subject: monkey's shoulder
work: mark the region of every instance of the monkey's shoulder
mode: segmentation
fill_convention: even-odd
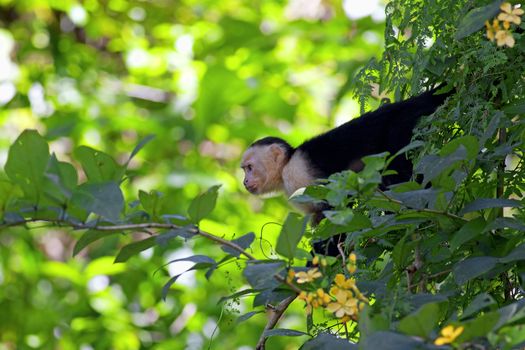
[[[283,168],[282,175],[284,190],[288,196],[292,195],[297,189],[313,184],[317,177],[311,164],[307,157],[301,150],[296,150],[288,162]]]

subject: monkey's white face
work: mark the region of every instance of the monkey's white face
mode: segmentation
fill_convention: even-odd
[[[243,184],[248,191],[253,194],[263,194],[282,189],[282,169],[285,162],[284,151],[277,145],[270,145],[268,146],[258,146],[250,147],[243,155],[241,163],[241,167],[245,174]]]

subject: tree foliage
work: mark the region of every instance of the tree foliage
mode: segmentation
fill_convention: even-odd
[[[525,40],[519,7],[497,1],[392,1],[387,4],[383,55],[364,64],[362,53],[376,46],[347,31],[348,20],[338,7],[321,2],[313,16],[294,8],[291,0],[286,10],[276,2],[263,2],[257,8],[231,1],[202,4],[184,2],[168,11],[165,2],[145,6],[140,2],[84,3],[27,2],[2,5],[3,37],[15,41],[18,74],[5,78],[4,87],[17,92],[3,99],[5,127],[23,129],[22,117],[41,131],[24,130],[9,146],[0,187],[1,220],[0,245],[0,303],[6,314],[0,320],[0,346],[11,347],[81,347],[131,349],[143,347],[202,347],[203,333],[212,343],[217,329],[221,340],[231,340],[225,347],[248,345],[283,347],[291,338],[304,349],[353,349],[516,348],[525,344],[523,290],[525,252],[523,195],[524,103]],[[262,133],[275,134],[275,123],[282,132],[320,121],[327,114],[329,125],[349,103],[349,93],[354,87],[363,111],[377,106],[377,99],[399,100],[444,81],[454,91],[443,107],[422,122],[413,141],[406,149],[414,160],[414,180],[382,191],[379,186],[385,167],[397,155],[381,154],[364,158],[365,169],[358,173],[348,171],[336,174],[291,199],[299,203],[326,201],[331,207],[318,227],[308,227],[308,218],[295,213],[286,214],[280,200],[268,200],[259,216],[239,197],[237,179],[231,174],[243,145]],[[346,234],[340,259],[309,254],[309,242],[342,234]],[[223,320],[219,300],[244,309],[237,325]],[[298,296],[290,311],[299,310],[300,324],[277,325],[280,316]],[[200,293],[185,292],[181,280],[194,270],[204,270],[193,283]],[[262,236],[272,214],[284,223],[270,236]],[[356,22],[361,30],[379,28],[369,17]],[[274,311],[263,330],[266,319],[257,315],[265,309]],[[70,231],[83,231],[73,246]],[[68,252],[85,256],[83,261],[69,259]],[[294,130],[291,140],[306,136]],[[169,159],[176,172],[165,170]],[[153,190],[146,180],[160,185]],[[239,326],[247,336],[239,339]]]

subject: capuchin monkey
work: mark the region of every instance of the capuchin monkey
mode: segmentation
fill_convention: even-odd
[[[282,139],[275,137],[266,137],[252,143],[242,157],[241,166],[245,174],[243,185],[251,194],[261,195],[283,190],[288,197],[300,188],[313,184],[316,179],[326,178],[334,173],[349,169],[358,172],[365,166],[361,159],[365,156],[385,152],[394,154],[409,143],[413,135],[413,130],[420,117],[432,114],[451,93],[437,94],[440,87],[404,101],[385,105],[374,111],[365,114],[340,126],[306,141],[295,148]],[[412,175],[412,164],[406,155],[400,155],[391,162],[388,169],[395,170],[397,174],[383,177],[382,186],[387,187],[393,184],[408,181]],[[312,207],[308,211],[316,210]]]
[[[285,192],[288,197],[301,188],[311,185],[318,179],[324,179],[335,173],[345,170],[362,171],[364,164],[361,159],[365,156],[385,152],[395,154],[410,142],[413,135],[413,130],[421,116],[432,114],[452,92],[437,94],[439,87],[404,101],[385,105],[374,111],[365,114],[360,117],[304,142],[295,148],[282,139],[275,137],[266,137],[252,143],[242,157],[241,166],[245,174],[243,185],[251,194],[261,195],[281,191]],[[395,170],[396,174],[383,176],[381,185],[384,189],[393,184],[409,181],[412,175],[412,162],[402,153],[390,163],[388,169]],[[329,241],[317,242],[314,246],[314,251],[334,256],[339,254],[338,241],[344,240],[344,235],[339,235]],[[322,211],[327,209],[327,205],[318,205],[314,206],[301,206],[301,209],[313,215],[313,223],[317,224],[323,218]]]

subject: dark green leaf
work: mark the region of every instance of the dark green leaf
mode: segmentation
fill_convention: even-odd
[[[498,0],[490,4],[482,7],[476,8],[472,10],[464,17],[460,23],[456,32],[455,37],[458,41],[477,31],[483,27],[486,20],[489,20],[493,18],[497,15],[499,11],[499,7],[502,1]]]
[[[170,261],[165,265],[181,261],[188,261],[196,263],[212,265],[213,264],[215,264],[215,260],[205,255],[195,255],[187,257],[176,259]]]
[[[308,216],[303,217],[296,213],[289,213],[282,228],[277,241],[276,250],[277,253],[290,259],[293,259],[297,246],[303,235],[308,221]]]
[[[424,305],[416,311],[400,320],[398,324],[398,330],[408,335],[417,336],[423,338],[427,338],[438,322],[441,318],[440,307],[439,303],[429,303]]]
[[[73,191],[77,184],[78,179],[76,170],[71,164],[64,162],[59,162],[54,154],[49,158],[49,159],[45,175],[53,184],[52,188],[46,188],[46,192],[52,192],[56,195],[56,187],[65,198],[71,198]]]
[[[521,207],[521,203],[519,201],[510,199],[483,198],[482,198],[479,198],[468,204],[461,210],[460,214],[462,215],[466,213],[491,208],[515,207]]]
[[[156,243],[156,237],[152,236],[154,237],[149,237],[140,241],[134,242],[127,245],[122,248],[116,257],[114,262],[117,263],[125,262],[131,257],[149,248],[153,247]]]
[[[119,183],[124,173],[124,168],[116,163],[112,157],[105,153],[86,146],[80,146],[74,152],[76,159],[80,162],[85,173],[89,181],[93,183],[97,183],[109,181],[114,181]]]
[[[237,318],[236,323],[240,323],[245,321],[249,319],[253,316],[257,314],[263,313],[265,311],[253,311],[242,315]]]
[[[172,260],[165,265],[175,262],[182,261],[188,261],[195,262],[196,264],[182,273],[172,277],[169,280],[163,287],[162,292],[162,299],[165,300],[170,288],[176,281],[180,276],[189,271],[203,269],[204,269],[216,264],[214,260],[206,256],[202,255],[196,255],[188,257],[179,259]]]
[[[278,286],[278,282],[275,280],[274,276],[282,270],[285,265],[281,262],[273,262],[271,263],[267,263],[253,264],[246,266],[243,272],[244,277],[245,277],[250,285],[255,289],[265,289]]]
[[[192,223],[197,224],[204,218],[212,212],[215,207],[218,194],[218,189],[220,188],[220,184],[212,187],[205,192],[201,194],[192,200],[188,209],[188,214],[190,219]]]
[[[357,350],[357,345],[351,343],[347,340],[339,338],[334,335],[326,333],[320,333],[314,338],[308,341],[301,346],[300,350]]]
[[[467,136],[463,136],[455,139],[445,144],[440,151],[440,156],[448,156],[454,153],[458,149],[460,145],[464,147],[467,151],[467,159],[474,159],[477,155],[479,151],[479,142],[477,138],[468,134]]]
[[[49,157],[49,150],[48,145],[44,138],[38,134],[36,130],[25,130],[15,141],[9,149],[7,161],[5,165],[5,172],[12,181],[20,186],[26,197],[31,200],[37,200],[41,197],[43,190],[44,173],[46,169]]]
[[[450,247],[451,251],[455,250],[463,244],[469,241],[477,236],[482,234],[486,225],[486,221],[481,217],[474,220],[469,221],[459,229],[459,231],[453,234],[453,237],[450,243]]]
[[[251,245],[255,238],[255,234],[252,232],[249,233],[244,235],[236,239],[232,240],[232,243],[234,243],[241,247],[244,250],[248,248]],[[231,255],[236,257],[240,257],[240,252],[228,246],[222,244],[221,248],[222,250]]]
[[[145,145],[155,137],[155,135],[151,134],[149,135],[148,135],[139,142],[135,147],[129,157],[126,163],[126,167],[128,165],[131,160]]]
[[[339,225],[345,225],[350,222],[353,218],[354,214],[353,210],[349,208],[345,208],[341,210],[327,210],[323,211],[324,216],[331,222],[334,224]]]
[[[106,231],[88,230],[82,235],[76,243],[74,247],[73,254],[73,256],[77,255],[80,251],[88,245],[98,240],[112,235],[118,233],[117,231]]]
[[[371,334],[367,337],[363,344],[360,344],[360,349],[367,350],[377,350],[381,349],[396,350],[416,350],[426,349],[425,344],[421,341],[409,336],[389,331],[380,331]]]
[[[462,285],[470,280],[480,276],[489,271],[495,267],[499,259],[492,257],[485,256],[483,257],[475,257],[466,259],[455,264],[453,271],[454,277],[457,284]]]
[[[218,303],[222,303],[227,300],[234,299],[236,299],[242,296],[252,294],[254,294],[258,291],[254,289],[245,289],[238,292],[232,294],[228,296],[222,297],[219,299]]]
[[[485,293],[480,293],[482,294],[478,294],[465,310],[461,316],[462,319],[465,319],[492,305],[496,304],[496,302],[489,294]]]
[[[426,184],[433,180],[440,175],[451,168],[455,164],[466,159],[467,159],[467,150],[463,145],[459,145],[459,146],[454,152],[450,154],[445,156],[431,155],[426,156],[416,165],[415,170],[416,173],[424,175],[424,184]]]
[[[521,245],[517,247],[510,253],[510,254],[505,257],[499,259],[501,260],[498,260],[502,263],[509,263],[518,261],[525,260],[525,245]]]
[[[514,229],[515,230],[525,232],[525,224],[521,223],[521,222],[514,218],[507,217],[501,218],[501,217],[496,219],[491,223],[484,229],[484,232],[506,228]]]
[[[253,302],[253,307],[263,306],[267,306],[269,304],[273,305],[278,304],[286,299],[290,297],[294,297],[295,299],[296,293],[288,289],[276,288],[274,290],[272,285],[269,289],[262,290],[259,294],[255,295]],[[275,282],[274,286],[277,286],[279,283]]]
[[[157,241],[159,245],[165,245],[171,240],[176,237],[180,237],[184,239],[190,239],[195,236],[195,234],[192,229],[194,228],[192,227],[184,227],[186,228],[182,228],[172,229],[168,231],[157,236]]]
[[[272,329],[264,332],[264,336],[268,337],[277,336],[299,336],[308,335],[308,333],[305,333],[300,331],[289,329]]]
[[[87,210],[88,211],[99,215],[113,222],[117,222],[124,207],[124,199],[119,186],[114,182],[105,182],[107,183],[83,184],[78,187],[73,194],[72,198],[72,202],[76,205]]]
[[[520,100],[514,101],[503,108],[503,111],[508,114],[512,115],[519,114],[525,114],[525,100],[521,99],[523,100]]]

